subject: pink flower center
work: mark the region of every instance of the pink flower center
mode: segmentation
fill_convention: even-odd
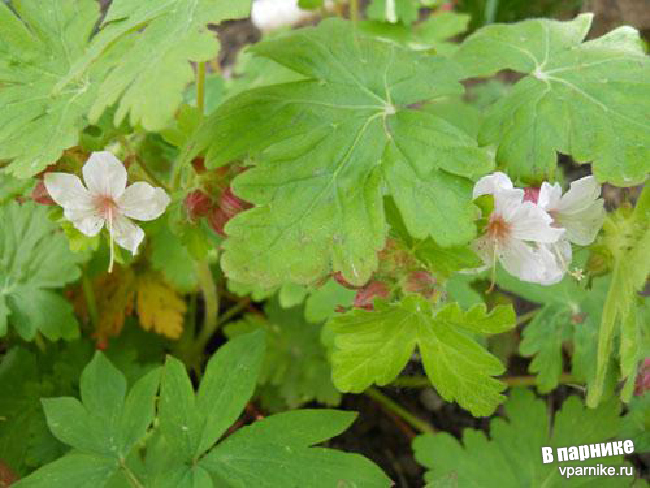
[[[113,198],[109,195],[96,195],[93,199],[93,203],[97,212],[105,219],[110,219],[114,215],[117,206]]]

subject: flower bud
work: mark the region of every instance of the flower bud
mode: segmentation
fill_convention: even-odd
[[[231,218],[243,211],[252,208],[252,205],[236,196],[232,191],[230,187],[227,187],[222,193],[219,201],[219,205],[225,215]]]
[[[213,206],[212,199],[206,194],[200,190],[196,190],[189,193],[184,200],[184,205],[187,211],[188,216],[190,220],[195,220],[200,217],[208,215]]]
[[[212,229],[217,233],[223,237],[227,237],[224,230],[226,224],[230,218],[226,216],[222,209],[218,207],[213,207],[212,210],[208,216],[208,221]]]
[[[436,291],[436,280],[429,272],[422,270],[417,270],[408,274],[404,285],[404,289],[406,292],[419,294],[428,299],[433,297]]]
[[[356,296],[355,295],[354,307],[369,310],[374,310],[373,302],[375,297],[384,298],[388,298],[390,292],[387,286],[384,282],[373,280],[368,283],[362,288],[358,290]]]

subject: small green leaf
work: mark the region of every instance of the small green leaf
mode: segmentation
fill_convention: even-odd
[[[374,311],[357,310],[333,319],[327,324],[328,331],[334,335],[331,356],[334,384],[343,391],[360,392],[373,383],[384,385],[390,383],[404,367],[417,344],[427,375],[442,397],[449,401],[456,401],[475,415],[487,415],[493,412],[503,397],[499,394],[506,386],[491,377],[502,373],[504,368],[500,361],[472,339],[471,333],[490,334],[503,332],[512,328],[515,322],[514,310],[508,306],[498,306],[488,315],[484,305],[477,305],[465,312],[455,303],[448,304],[435,313],[430,303],[418,297],[409,296],[399,303],[389,304],[376,300]]]

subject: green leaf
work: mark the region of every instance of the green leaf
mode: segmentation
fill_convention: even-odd
[[[637,310],[637,292],[643,288],[650,273],[650,255],[647,251],[650,246],[650,191],[647,186],[642,191],[632,215],[625,217],[623,212],[619,212],[605,222],[605,240],[613,256],[614,262],[611,282],[604,305],[598,343],[596,378],[593,386],[588,393],[587,402],[592,407],[598,404],[602,396],[615,337],[619,335],[620,379],[628,380],[628,386],[622,390],[621,396],[624,401],[629,401],[632,393],[632,387],[641,351],[642,321]]]
[[[449,401],[456,401],[477,416],[491,414],[503,398],[500,393],[506,386],[492,377],[502,373],[505,369],[498,359],[473,340],[472,334],[495,334],[511,329],[515,322],[514,310],[509,306],[498,306],[488,315],[484,305],[477,305],[465,312],[454,302],[434,311],[430,303],[416,296],[409,296],[399,303],[389,304],[376,299],[374,311],[357,310],[333,319],[325,327],[334,335],[331,356],[334,383],[342,391],[360,392],[373,383],[384,385],[389,383],[402,371],[417,344],[427,375],[442,397]]]
[[[221,347],[217,353],[209,361],[198,392],[197,401],[197,409],[205,420],[205,426],[197,452],[203,452],[212,446],[219,438],[237,419],[253,393],[257,378],[260,373],[265,347],[265,334],[258,332],[240,337],[238,341],[232,341]]]
[[[116,472],[118,468],[117,460],[93,454],[69,454],[39,469],[27,477],[20,480],[12,486],[16,488],[50,488],[55,487],[78,488],[96,488],[103,487]]]
[[[537,182],[552,176],[556,166],[557,152],[571,155],[577,162],[593,161],[593,171],[599,181],[607,181],[619,186],[630,186],[644,181],[650,169],[650,147],[647,136],[649,127],[647,115],[650,109],[650,61],[645,54],[638,32],[630,27],[620,27],[597,39],[583,42],[591,24],[593,14],[581,14],[573,20],[564,22],[545,19],[528,20],[510,25],[490,25],[479,30],[465,41],[454,57],[462,64],[468,77],[487,76],[507,68],[529,75],[518,82],[510,93],[493,106],[484,122],[479,139],[482,144],[498,144],[497,162],[505,166],[511,177]]]
[[[255,166],[234,179],[234,192],[257,206],[228,222],[222,265],[229,278],[267,288],[289,281],[307,285],[332,271],[341,271],[348,283],[364,284],[378,265],[375,253],[384,246],[387,229],[381,198],[387,185],[413,237],[433,236],[442,245],[463,244],[475,236],[475,209],[471,201],[472,182],[467,178],[488,172],[493,162],[467,133],[434,114],[416,111],[409,105],[463,93],[454,64],[444,59],[424,56],[359,34],[345,21],[328,19],[315,28],[301,29],[254,46],[253,52],[269,58],[309,78],[305,80],[249,90],[223,103],[206,121],[195,137],[192,154],[205,150],[207,163],[212,168],[248,154],[257,156]]]
[[[106,75],[113,54],[109,53],[85,73],[84,77],[55,90],[55,86],[67,76],[72,66],[83,53],[99,13],[99,5],[91,0],[31,0],[11,3],[15,13],[4,2],[0,4],[0,104],[3,108],[0,118],[0,160],[12,160],[7,170],[20,178],[30,177],[56,162],[63,150],[78,143],[79,131],[86,125],[85,115],[96,98],[98,84]]]
[[[211,358],[197,396],[195,394],[182,362],[170,356],[166,361],[161,391],[160,418],[161,432],[181,462],[195,460],[211,447],[225,431],[235,421],[253,393],[262,360],[264,347],[264,335],[259,332],[243,336],[226,344]]]
[[[154,401],[160,379],[160,371],[156,369],[143,377],[136,383],[127,397],[125,377],[100,353],[98,352],[82,373],[80,385],[82,403],[73,398],[67,397],[43,399],[42,401],[50,430],[58,439],[82,452],[112,458],[116,461],[125,459],[133,447],[144,435],[154,417]]]
[[[320,338],[322,325],[305,322],[302,306],[284,310],[274,301],[269,301],[265,307],[266,319],[256,315],[248,315],[242,320],[228,324],[225,330],[227,337],[233,338],[258,329],[265,329],[267,346],[263,364],[258,381],[260,388],[259,393],[265,407],[275,411],[290,408],[295,408],[304,403],[315,400],[330,405],[337,405],[340,401],[341,396],[332,383],[330,365]]]
[[[69,79],[78,79],[101,60],[101,55],[105,49],[121,39],[127,43],[118,63],[99,86],[98,93],[90,112],[91,118],[97,119],[106,108],[117,102],[118,108],[115,114],[116,126],[129,114],[131,125],[140,125],[149,130],[163,129],[172,119],[175,111],[182,102],[184,87],[195,78],[190,62],[203,62],[215,58],[220,47],[217,38],[208,28],[208,23],[219,23],[224,20],[247,16],[250,11],[250,0],[233,0],[228,2],[168,0],[164,1],[150,0],[135,3],[129,0],[115,0],[111,4],[101,28],[91,47],[72,68]],[[150,55],[154,49],[155,56]]]
[[[52,289],[60,287],[77,279],[80,275],[78,264],[83,257],[70,251],[66,237],[58,231],[58,226],[48,219],[46,208],[31,203],[19,204],[12,202],[0,208],[0,281],[3,285],[0,291],[0,334],[5,335],[7,315],[18,333],[24,340],[32,340],[38,330],[50,340],[65,339],[69,340],[78,336],[78,325],[73,313],[72,306]]]
[[[557,461],[546,464],[542,463],[541,446],[551,446],[555,452],[555,448],[605,442],[617,432],[619,421],[619,404],[615,401],[604,404],[595,410],[585,408],[577,397],[567,398],[551,424],[545,404],[542,400],[536,399],[531,391],[523,389],[513,389],[505,407],[509,422],[497,417],[490,422],[490,441],[481,430],[464,429],[462,443],[447,433],[427,434],[417,437],[413,443],[416,459],[429,469],[424,478],[430,482],[452,475],[457,479],[457,486],[470,486],[512,488],[527,486],[561,487],[568,486],[589,486],[618,487],[622,484],[617,477],[576,477],[569,480],[560,474]],[[593,466],[604,461],[600,457],[582,461],[571,461],[572,465]],[[625,462],[622,456],[606,457],[607,465],[618,466]]]
[[[146,434],[154,418],[154,403],[160,380],[160,369],[153,370],[138,380],[126,396],[126,378],[98,351],[81,374],[80,387],[82,402],[70,397],[50,398],[42,399],[48,426],[58,440],[73,447],[74,451],[42,467],[22,480],[19,485],[27,487],[64,486],[72,488],[96,487],[101,488],[116,474],[134,447]]]
[[[338,486],[388,487],[392,484],[379,468],[360,455],[344,453],[322,448],[308,448],[314,444],[323,441],[341,432],[353,421],[355,414],[350,412],[323,410],[301,410],[281,413],[264,419],[237,431],[220,444],[198,463],[210,472],[219,486],[273,488],[282,487],[307,486],[316,488]]]

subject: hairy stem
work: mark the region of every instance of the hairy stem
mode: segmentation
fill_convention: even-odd
[[[382,405],[384,408],[397,415],[419,432],[426,433],[434,433],[435,429],[428,423],[412,414],[388,397],[383,394],[377,388],[371,387],[365,391],[365,394]]]
[[[358,18],[358,13],[359,9],[358,0],[350,0],[350,19],[355,23],[357,22]]]

